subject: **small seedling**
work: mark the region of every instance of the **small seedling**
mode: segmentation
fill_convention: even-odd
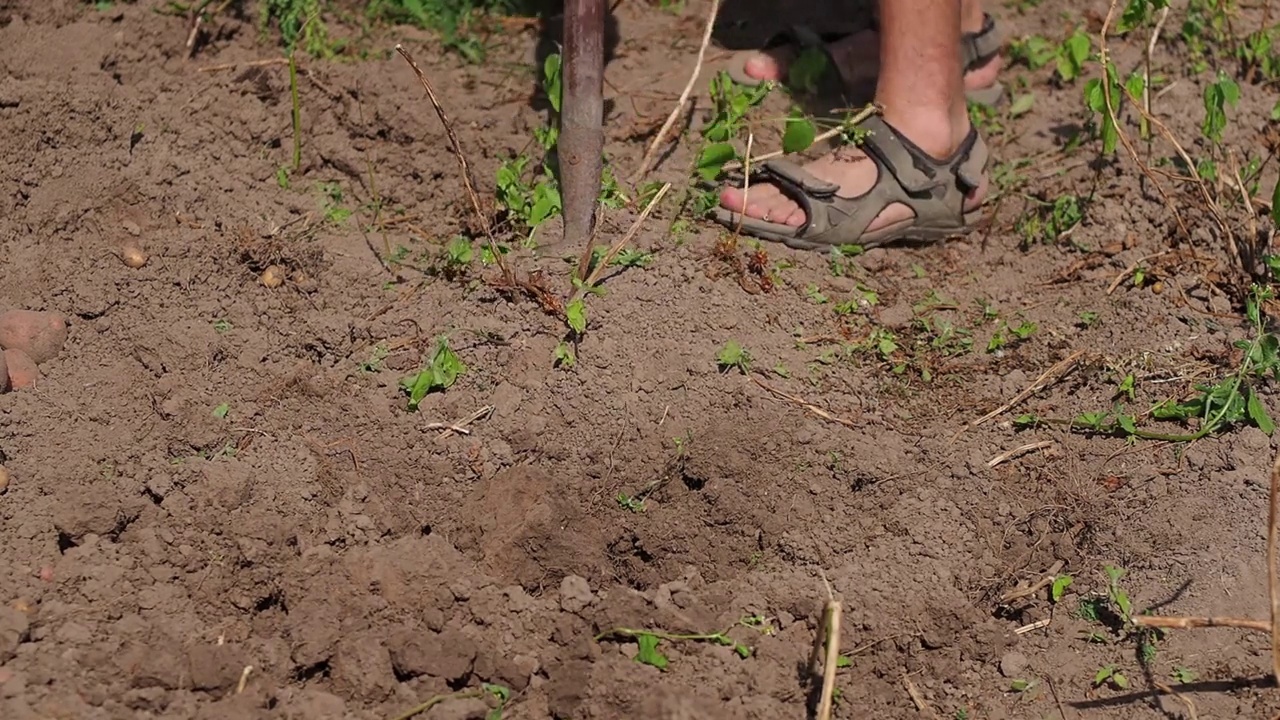
[[[229,413],[230,409],[230,405],[224,402],[220,404],[213,410],[212,415],[216,418],[221,419],[225,419]]]
[[[1130,686],[1127,678],[1123,673],[1119,671],[1116,665],[1110,664],[1099,669],[1095,674],[1093,681],[1094,687],[1099,687],[1105,683],[1109,683],[1117,689],[1126,689]]]
[[[1175,667],[1171,674],[1172,678],[1177,682],[1181,684],[1188,684],[1195,681],[1197,677],[1196,673],[1188,668],[1184,667]]]
[[[339,184],[335,182],[322,183],[319,187],[323,197],[321,204],[326,221],[335,225],[344,223],[352,215],[353,211],[342,206],[343,200],[343,193]]]
[[[231,322],[225,319],[219,319],[213,323],[213,329],[220,334],[224,334],[232,330],[233,326]]]
[[[409,394],[408,408],[411,412],[417,410],[422,399],[431,392],[446,390],[454,384],[458,376],[466,372],[467,368],[450,348],[447,335],[442,335],[437,338],[437,345],[429,365],[418,372],[401,380],[400,387]]]
[[[749,352],[735,340],[729,340],[719,351],[716,358],[717,364],[723,373],[735,368],[744,375],[748,373],[751,359]]]
[[[642,268],[646,267],[652,263],[653,258],[653,254],[634,248],[626,248],[619,252],[612,261],[611,265],[624,267],[637,268]]]
[[[445,246],[445,258],[448,268],[458,271],[466,267],[472,262],[474,255],[472,243],[466,237],[456,236]]]
[[[556,347],[554,351],[555,364],[560,367],[571,368],[576,364],[576,355],[571,345],[567,342],[561,341]]]
[[[1033,322],[1025,321],[1016,327],[1010,328],[1010,332],[1020,340],[1025,340],[1031,337],[1038,330],[1038,326]]]
[[[610,638],[626,638],[636,640],[639,652],[632,658],[637,662],[655,667],[661,670],[667,670],[670,659],[659,650],[659,645],[662,641],[677,642],[685,641],[708,642],[727,647],[731,647],[738,656],[745,659],[752,655],[751,647],[733,640],[728,634],[731,629],[714,633],[676,634],[658,630],[641,630],[625,628],[615,628],[595,636],[597,642]]]
[[[368,359],[360,363],[359,368],[362,373],[368,374],[376,372],[381,369],[382,364],[389,355],[389,351],[385,343],[379,343],[372,348]]]
[[[1014,692],[1021,693],[1027,692],[1036,686],[1036,682],[1023,679],[1016,679],[1011,681],[1010,686],[1010,690]]]
[[[1073,582],[1073,577],[1068,574],[1061,574],[1054,578],[1050,588],[1050,595],[1052,602],[1056,604],[1060,602],[1066,590]]]
[[[643,513],[645,510],[644,500],[620,492],[615,499],[619,506],[623,509],[633,513]]]

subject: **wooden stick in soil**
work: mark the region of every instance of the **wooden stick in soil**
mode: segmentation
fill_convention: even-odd
[[[669,132],[683,112],[693,89],[701,73],[705,57],[719,9],[720,0],[712,0],[710,9],[693,71],[675,106],[651,142],[642,159],[640,166],[631,179],[632,184],[638,183],[645,177],[656,154]]]
[[[1280,531],[1280,455],[1273,464],[1270,478],[1268,528],[1268,578],[1271,616],[1270,623],[1273,675],[1280,685],[1280,573],[1277,569],[1277,555],[1280,551],[1277,547],[1278,535]]]
[[[503,276],[504,281],[510,286],[515,285],[514,278],[506,263],[494,237],[491,225],[475,189],[475,185],[470,168],[453,127],[452,123],[439,102],[433,89],[425,75],[405,48],[398,43],[394,49],[402,56],[412,69],[422,85],[433,107],[445,130],[453,152],[460,166],[463,183],[475,215],[485,235],[491,253]]]
[[[833,707],[836,673],[839,656],[839,643],[842,609],[840,601],[829,599],[826,604],[824,630],[826,637],[826,650],[823,668],[823,681],[817,715],[817,720],[830,720]]]
[[[563,92],[560,119],[561,129],[557,145],[563,208],[563,243],[571,247],[586,247],[590,245],[601,188],[603,165],[603,45],[605,0],[565,0],[564,37]]]

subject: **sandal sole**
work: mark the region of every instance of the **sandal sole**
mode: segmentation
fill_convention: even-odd
[[[716,210],[715,222],[732,231],[763,240],[783,244],[793,249],[809,251],[827,250],[842,245],[858,245],[865,250],[900,242],[914,242],[927,243],[943,241],[968,235],[978,228],[983,217],[983,211],[981,207],[964,214],[963,225],[956,227],[922,227],[913,225],[913,219],[867,233],[861,238],[844,243],[818,242],[794,235],[795,228],[774,223],[767,223],[756,218],[740,217],[738,213],[726,210]]]

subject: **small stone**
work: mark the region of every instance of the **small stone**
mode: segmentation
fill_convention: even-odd
[[[562,580],[560,590],[561,597],[560,601],[561,607],[564,611],[574,613],[580,612],[593,603],[595,598],[586,579],[575,575],[568,575]]]
[[[1002,675],[1007,678],[1011,678],[1015,679],[1023,674],[1028,665],[1028,660],[1026,656],[1019,652],[1015,651],[1010,651],[1001,658],[999,664],[999,668]]]

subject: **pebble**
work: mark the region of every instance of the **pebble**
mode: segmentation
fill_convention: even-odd
[[[595,599],[586,579],[575,575],[569,575],[562,580],[560,588],[561,597],[560,601],[561,607],[565,612],[577,613],[589,606]]]
[[[1010,651],[1001,658],[999,664],[999,668],[1002,675],[1007,678],[1016,678],[1022,674],[1026,669],[1028,665],[1028,660],[1026,656],[1019,652],[1015,651]]]

